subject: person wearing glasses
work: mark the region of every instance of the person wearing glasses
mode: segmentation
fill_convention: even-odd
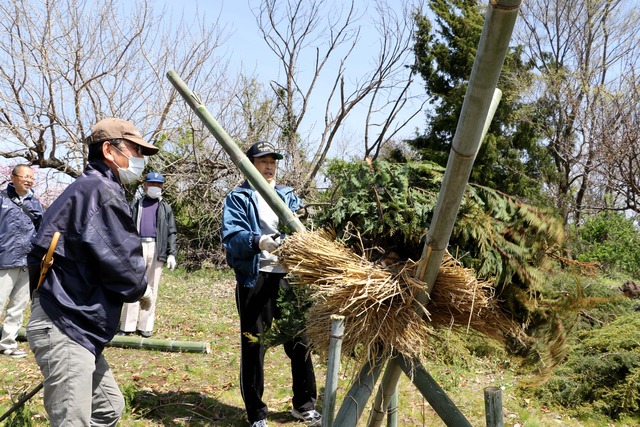
[[[34,236],[42,216],[43,209],[32,188],[34,181],[34,172],[28,164],[19,164],[13,168],[10,180],[6,188],[0,192],[0,314],[7,303],[0,339],[0,354],[15,358],[23,358],[28,354],[19,348],[16,339],[23,321],[24,311],[29,301],[29,277],[27,269],[27,254],[30,249],[30,240]]]
[[[151,292],[147,285],[146,268],[139,236],[126,201],[123,185],[135,182],[141,175],[145,166],[145,156],[157,154],[158,148],[144,140],[132,122],[118,118],[107,118],[96,123],[85,141],[88,145],[88,163],[83,174],[65,189],[45,212],[28,256],[28,262],[32,295],[31,316],[27,326],[27,338],[44,378],[44,404],[51,426],[116,426],[125,406],[125,401],[103,353],[104,346],[116,335],[123,303],[138,301],[145,307],[150,306]],[[40,263],[51,243],[55,231],[60,233],[53,257],[53,263],[39,287]]]

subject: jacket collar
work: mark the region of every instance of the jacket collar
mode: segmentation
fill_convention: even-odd
[[[240,188],[250,190],[255,190],[257,191],[249,182],[248,180],[245,180],[241,186],[240,187]],[[286,186],[280,185],[276,183],[277,184],[273,187],[276,189],[280,189]]]
[[[102,160],[93,160],[88,163],[84,173],[86,175],[98,174],[102,175],[110,180],[115,182],[121,185],[120,182],[106,162]]]
[[[12,199],[18,197],[16,198],[21,198],[16,191],[15,188],[14,184],[10,182],[7,186],[6,191],[8,196]],[[31,189],[29,189],[27,193],[22,199],[29,199],[33,197],[35,192]]]

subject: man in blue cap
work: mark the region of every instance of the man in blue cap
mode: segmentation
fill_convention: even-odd
[[[162,197],[164,178],[160,172],[151,172],[146,175],[143,187],[145,192],[144,196],[136,199],[130,205],[132,217],[141,237],[142,246],[149,286],[152,290],[152,301],[149,309],[142,309],[137,302],[124,304],[120,321],[120,335],[128,335],[134,332],[146,338],[151,337],[153,332],[157,296],[163,266],[167,266],[170,270],[174,270],[176,266],[176,242],[177,232],[172,208]]]

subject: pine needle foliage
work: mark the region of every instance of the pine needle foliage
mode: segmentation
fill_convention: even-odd
[[[448,251],[466,267],[474,270],[478,278],[493,284],[495,297],[500,303],[500,309],[511,319],[526,328],[527,334],[535,334],[536,328],[547,329],[546,333],[532,341],[515,340],[506,344],[512,352],[520,354],[534,353],[538,362],[550,369],[560,363],[565,353],[566,330],[558,325],[556,314],[544,306],[541,295],[547,269],[560,258],[564,237],[563,223],[550,209],[535,207],[493,189],[469,183],[464,194],[449,244]],[[415,162],[393,163],[382,160],[371,162],[346,162],[337,160],[331,163],[327,171],[329,179],[334,183],[333,191],[327,195],[326,206],[315,218],[316,226],[335,229],[339,239],[374,262],[386,264],[399,260],[420,259],[445,172],[443,168],[431,162]]]
[[[444,175],[444,169],[432,162],[391,163],[384,161],[350,163],[338,160],[329,165],[327,173],[334,186],[333,191],[327,195],[326,206],[315,219],[318,226],[335,228],[340,239],[349,242],[346,230],[357,229],[362,242],[351,240],[354,246],[378,248],[380,258],[393,252],[403,259],[419,259]],[[507,286],[515,285],[534,294],[542,278],[541,272],[552,260],[551,255],[558,251],[564,240],[564,229],[562,223],[550,210],[538,208],[487,187],[468,184],[452,234],[449,249],[466,267],[473,268],[479,277],[494,281],[499,292]]]

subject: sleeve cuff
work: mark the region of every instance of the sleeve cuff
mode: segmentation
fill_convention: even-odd
[[[257,235],[253,237],[252,242],[252,248],[257,252],[259,252],[260,251],[259,246],[260,235]]]

